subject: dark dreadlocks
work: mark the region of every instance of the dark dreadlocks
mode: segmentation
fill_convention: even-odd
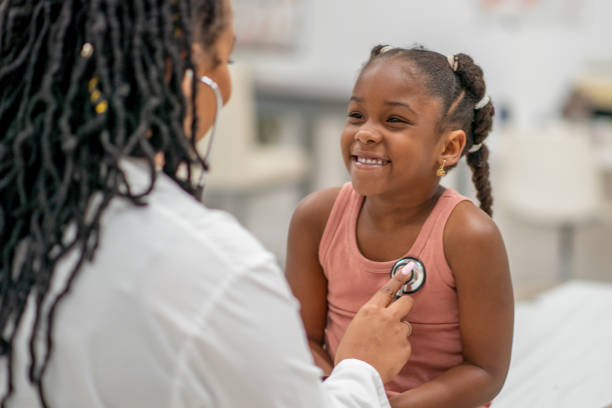
[[[476,188],[481,209],[492,216],[492,202],[491,187],[489,177],[488,148],[484,144],[477,150],[473,152],[468,152],[473,145],[483,143],[492,127],[494,111],[494,106],[490,101],[480,109],[475,109],[475,104],[484,97],[486,89],[482,70],[467,54],[455,54],[455,61],[457,65],[456,70],[452,70],[446,57],[436,52],[430,51],[419,47],[407,49],[403,48],[394,48],[386,52],[381,52],[383,45],[378,45],[372,49],[370,57],[363,67],[362,72],[375,61],[385,58],[403,58],[408,62],[414,64],[427,79],[426,84],[427,88],[431,94],[442,99],[443,115],[441,123],[441,130],[451,127],[464,130],[467,138],[465,147],[462,153],[466,158],[468,164],[472,170],[472,179]]]
[[[192,183],[175,177],[178,166],[186,165],[189,181],[194,166],[202,166],[202,160],[194,154],[194,138],[186,138],[182,127],[186,104],[181,92],[182,73],[191,68],[190,47],[193,41],[201,41],[206,48],[214,43],[224,24],[222,0],[0,0],[0,353],[8,363],[7,391],[0,404],[4,407],[13,391],[14,339],[28,301],[33,301],[36,313],[30,339],[29,380],[37,387],[41,404],[47,406],[42,380],[53,346],[53,325],[58,303],[67,294],[83,263],[92,259],[100,238],[100,218],[112,199],[118,196],[126,198],[136,205],[143,205],[155,182],[154,154],[163,150],[165,158],[164,172],[174,179],[187,191],[194,191]],[[133,192],[119,163],[121,158],[135,155],[145,158],[150,171],[150,183],[145,192]],[[80,254],[64,288],[55,296],[49,290],[57,262],[73,250]],[[38,338],[45,338],[46,348],[38,353],[35,343]],[[191,94],[195,105],[195,80]],[[67,234],[69,228],[76,233]]]

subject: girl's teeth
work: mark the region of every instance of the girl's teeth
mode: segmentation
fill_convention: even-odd
[[[383,165],[383,161],[379,159],[371,159],[358,157],[358,162],[366,164],[370,164]]]

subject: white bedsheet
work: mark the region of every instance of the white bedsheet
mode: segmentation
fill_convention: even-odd
[[[535,300],[519,302],[516,307],[514,343],[509,373],[503,389],[493,403],[493,408],[542,407],[600,408],[612,405],[612,284],[583,281],[570,281],[544,293]]]

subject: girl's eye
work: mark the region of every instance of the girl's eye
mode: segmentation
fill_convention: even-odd
[[[393,116],[388,119],[388,122],[393,123],[407,123],[406,121],[398,117]]]
[[[355,119],[361,119],[364,117],[358,112],[350,112],[348,115],[348,117]]]

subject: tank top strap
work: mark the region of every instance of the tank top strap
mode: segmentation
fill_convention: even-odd
[[[439,245],[443,252],[443,234],[446,223],[449,217],[456,205],[465,200],[470,200],[469,198],[458,193],[454,189],[447,188],[439,198],[430,214],[423,225],[419,234],[410,252],[416,256],[420,256],[426,245]]]
[[[320,241],[319,248],[319,262],[323,264],[335,239],[344,216],[351,214],[359,210],[360,201],[360,196],[353,190],[351,182],[347,182],[341,188],[335,201],[329,216]]]

